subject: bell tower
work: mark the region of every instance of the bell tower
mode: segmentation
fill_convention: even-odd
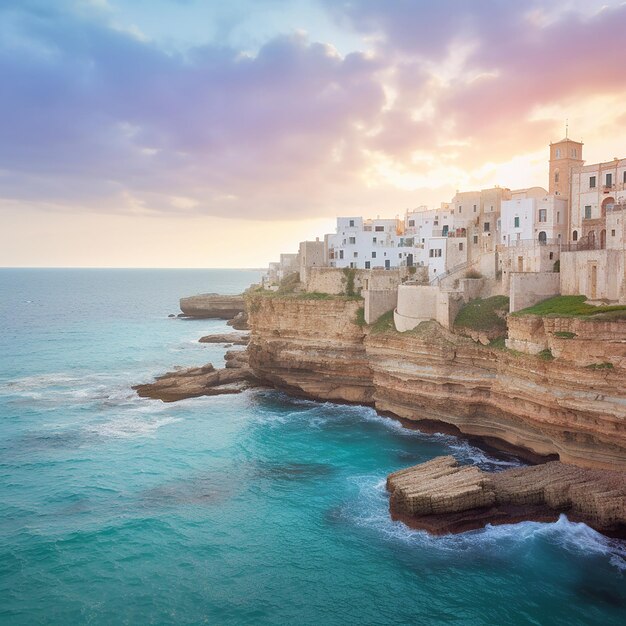
[[[558,142],[550,144],[549,179],[549,193],[563,198],[567,200],[569,205],[571,191],[571,173],[574,168],[582,166],[584,162],[582,158],[583,143],[574,141],[567,137]]]

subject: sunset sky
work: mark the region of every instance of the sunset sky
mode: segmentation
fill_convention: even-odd
[[[332,231],[334,215],[394,216],[423,203],[434,207],[461,191],[500,185],[512,188],[547,184],[548,143],[563,138],[568,117],[571,137],[585,141],[584,156],[589,163],[626,156],[626,3],[609,1],[396,0],[0,0],[0,266],[211,267],[261,267],[283,252],[295,251],[300,240]]]

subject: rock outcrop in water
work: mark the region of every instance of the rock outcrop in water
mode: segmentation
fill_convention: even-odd
[[[565,512],[572,521],[584,521],[594,528],[609,535],[626,536],[626,483],[624,473],[587,469],[556,462],[529,467],[516,468],[497,473],[489,473],[472,466],[460,466],[453,456],[446,456],[390,474],[387,480],[392,518],[400,520],[412,527],[426,530],[434,534],[460,532],[481,527],[487,524],[509,523],[524,520],[551,521]]]
[[[133,387],[139,396],[162,400],[164,402],[172,402],[188,398],[239,393],[258,384],[257,379],[252,371],[244,362],[231,358],[225,369],[216,369],[210,364],[203,366],[177,370],[158,376],[154,382],[138,385]]]
[[[243,295],[222,295],[211,293],[180,298],[180,307],[185,317],[202,318],[212,318],[230,320],[245,311],[245,303]]]
[[[626,470],[626,371],[618,363],[608,370],[583,367],[565,358],[552,360],[476,344],[470,339],[450,333],[433,322],[425,322],[409,333],[371,330],[356,323],[360,302],[348,300],[309,300],[257,296],[250,299],[249,312],[251,328],[250,365],[260,380],[293,393],[313,398],[371,404],[381,411],[414,421],[428,420],[453,425],[462,433],[528,450],[535,455],[557,455],[563,462],[587,467]]]
[[[198,341],[201,343],[216,344],[248,345],[250,337],[249,334],[235,332],[235,333],[214,334],[201,337]]]

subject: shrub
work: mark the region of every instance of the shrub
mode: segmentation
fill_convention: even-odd
[[[549,349],[545,349],[540,352],[539,352],[537,356],[543,360],[548,361],[554,360],[555,357],[553,355],[550,349],[548,348]]]
[[[364,314],[364,307],[357,308],[355,324],[358,326],[362,327],[366,325],[366,322]]]
[[[610,369],[614,369],[614,365],[612,363],[608,362],[603,362],[599,363],[596,363],[585,366],[589,369],[599,370]]]
[[[576,337],[576,333],[565,331],[558,331],[553,333],[554,336],[559,338],[568,339],[572,339]]]
[[[344,291],[345,295],[349,297],[353,297],[357,295],[355,291],[355,284],[356,270],[352,268],[343,268],[345,286]]]

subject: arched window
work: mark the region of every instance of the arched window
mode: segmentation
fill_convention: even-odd
[[[547,241],[547,235],[545,231],[540,231],[538,236],[538,240],[540,244],[545,244]]]
[[[573,241],[576,242],[578,239],[578,234],[577,230],[574,230],[572,236]]]
[[[559,182],[559,171],[557,168],[554,173],[554,182],[557,183]]]
[[[560,158],[561,154],[561,152],[559,148],[558,147],[555,151],[555,158]]]

